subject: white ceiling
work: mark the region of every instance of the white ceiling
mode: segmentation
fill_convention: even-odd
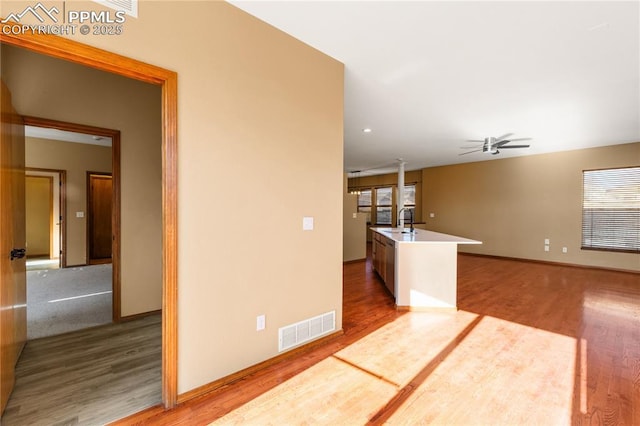
[[[62,141],[69,142],[88,144],[111,147],[112,141],[110,137],[92,135],[49,128],[39,127],[27,125],[25,128],[25,136],[29,137]]]
[[[407,169],[616,144],[640,141],[640,1],[499,2],[367,1],[230,1],[236,6],[282,30],[345,64],[345,171],[364,170],[388,164],[401,157],[407,162]],[[531,148],[507,150],[496,156],[479,153],[459,156],[466,139],[481,139],[513,132],[515,137],[532,137]],[[375,169],[369,173],[383,173],[386,169]],[[362,128],[372,128],[372,133],[363,133]]]

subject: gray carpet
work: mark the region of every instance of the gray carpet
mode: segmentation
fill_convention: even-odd
[[[31,271],[27,271],[27,340],[60,334],[76,330],[95,326],[110,323],[112,318],[112,268],[111,264],[61,269],[52,269]]]

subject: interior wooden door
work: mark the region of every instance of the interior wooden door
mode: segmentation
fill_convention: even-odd
[[[4,411],[15,381],[15,366],[26,339],[26,271],[25,228],[25,153],[23,120],[16,112],[11,103],[11,94],[2,80],[1,87],[0,175],[0,247],[0,413]]]
[[[88,216],[87,220],[88,226],[88,264],[105,263],[112,262],[112,176],[109,174],[90,173],[88,175]]]

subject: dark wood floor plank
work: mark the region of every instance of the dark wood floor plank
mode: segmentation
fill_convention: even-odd
[[[98,327],[46,338],[32,340],[27,343],[16,369],[16,385],[2,420],[2,425],[46,425],[61,424],[101,425],[158,404],[161,398],[161,338],[160,315],[154,315],[134,321]]]

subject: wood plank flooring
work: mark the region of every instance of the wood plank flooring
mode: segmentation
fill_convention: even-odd
[[[344,266],[344,335],[308,352],[255,373],[236,382],[165,412],[160,407],[123,420],[118,424],[197,425],[212,424],[291,425],[305,424],[348,425],[376,424],[503,425],[543,424],[640,425],[640,275],[461,255],[459,259],[459,312],[452,313],[396,312],[391,299],[368,262],[348,264]]]
[[[161,397],[161,315],[157,314],[133,321],[91,328],[61,335],[32,340],[28,342],[18,363],[16,371],[17,382],[1,421],[2,426],[21,425],[102,425],[160,403]]]

